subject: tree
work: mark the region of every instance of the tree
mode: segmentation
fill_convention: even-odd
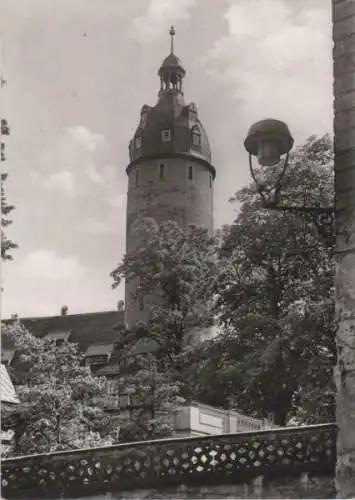
[[[181,357],[184,347],[200,336],[202,331],[210,327],[213,321],[213,290],[215,282],[217,264],[214,241],[204,229],[190,227],[185,231],[174,222],[168,221],[158,225],[151,219],[145,219],[138,228],[140,245],[125,256],[122,262],[111,274],[113,281],[113,287],[117,287],[123,278],[128,283],[132,281],[137,283],[134,294],[136,299],[148,304],[147,319],[131,331],[131,339],[133,343],[143,339],[155,345],[156,355],[161,364],[174,368],[177,374],[182,373]]]
[[[121,424],[121,438],[129,440],[171,435],[173,428],[171,418],[176,408],[194,395],[194,388],[190,383],[192,377],[186,376],[188,371],[187,356],[196,342],[211,325],[213,320],[213,291],[217,265],[214,241],[208,234],[206,230],[193,227],[183,230],[176,223],[168,221],[158,225],[151,219],[145,219],[138,228],[140,244],[125,256],[123,260],[112,273],[114,288],[124,279],[129,283],[136,283],[134,297],[146,305],[146,320],[142,321],[129,331],[122,342],[121,392],[129,392],[134,402],[131,414],[131,424]]]
[[[333,264],[332,255],[335,239],[333,221],[302,213],[282,211],[278,212],[265,210],[253,184],[241,190],[235,198],[242,203],[240,213],[233,224],[221,232],[221,272],[218,282],[218,309],[220,321],[224,331],[219,340],[225,346],[219,376],[233,388],[228,397],[231,402],[247,413],[265,417],[273,413],[277,424],[284,425],[292,417],[297,421],[312,422],[332,419],[334,410],[332,372],[335,353],[333,340],[335,331],[334,312]],[[284,204],[315,206],[331,204],[334,194],[332,167],[332,145],[329,136],[320,138],[312,137],[291,156],[289,170],[283,181]],[[271,184],[274,173],[264,172],[265,185]]]
[[[9,174],[1,171],[1,215],[2,213],[1,222],[2,227],[1,232],[1,256],[3,260],[12,260],[11,251],[19,246],[11,240],[7,238],[5,232],[2,230],[13,222],[7,217],[15,207],[13,205],[9,205],[7,202],[5,187],[5,182]],[[7,136],[11,133],[7,122],[5,119],[1,119],[1,162],[4,162],[6,160],[5,149],[5,144],[2,140],[3,136]]]
[[[179,384],[171,381],[172,377],[168,371],[161,371],[158,363],[153,353],[149,352],[138,354],[130,353],[125,350],[120,363],[119,393],[124,394],[128,399],[128,406],[124,409],[120,425],[120,441],[125,442],[146,440],[169,437],[174,433],[173,418],[174,413],[183,400],[179,395],[180,389]]]
[[[65,341],[59,346],[52,340],[36,338],[23,328],[19,322],[3,326],[3,344],[10,344],[16,353],[16,373],[10,370],[21,404],[19,408],[4,408],[2,414],[2,426],[4,430],[9,429],[14,431],[14,444],[10,451],[11,455],[51,452],[61,450],[110,444],[117,439],[118,429],[116,420],[104,412],[103,405],[106,395],[106,381],[92,375],[89,368],[81,365],[82,357],[78,351],[77,345]]]
[[[337,245],[336,292],[336,305],[339,322],[336,338],[338,357],[335,372],[335,379],[337,390],[337,418],[338,428],[336,481],[339,495],[344,498],[355,498],[355,384],[354,380],[355,364],[355,285],[355,254],[354,250],[355,232],[355,188],[354,111],[355,74],[352,59],[355,47],[354,27],[355,23],[355,0],[333,0],[334,76],[334,96],[335,166],[336,202]]]

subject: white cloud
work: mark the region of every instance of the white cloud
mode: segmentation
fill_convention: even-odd
[[[75,190],[75,182],[74,175],[70,172],[66,170],[62,170],[50,175],[44,182],[44,184],[47,188],[55,190],[59,190],[64,192],[70,196],[74,194]]]
[[[98,171],[96,166],[92,163],[89,163],[87,166],[87,174],[89,179],[95,183],[103,184],[104,180],[102,176]]]
[[[324,6],[305,8],[300,14],[292,3],[279,0],[270,0],[265,3],[259,0],[239,0],[228,5],[225,17],[228,27],[228,34],[217,41],[204,61],[206,73],[218,84],[227,87],[236,103],[236,118],[243,122],[247,117],[246,129],[252,121],[272,116],[286,120],[292,128],[298,140],[304,140],[296,134],[322,133],[331,130],[332,98],[331,9]]]
[[[19,265],[18,271],[22,277],[32,279],[34,278],[64,281],[67,280],[74,280],[82,278],[85,276],[85,269],[76,256],[69,256],[65,257],[58,255],[53,251],[49,250],[37,250],[27,255]]]
[[[93,152],[105,144],[105,138],[102,134],[91,132],[87,127],[83,126],[70,126],[65,129],[63,140],[62,138],[64,149],[67,149],[69,144],[67,143],[72,143],[75,148],[81,147],[84,151]]]
[[[150,2],[145,15],[135,18],[133,22],[133,36],[143,41],[149,41],[167,32],[168,26],[177,22],[175,21],[185,20],[190,18],[190,9],[196,4],[196,0],[150,0]]]
[[[52,189],[56,189],[60,192],[71,195],[79,195],[80,193],[90,191],[90,184],[112,184],[112,172],[106,166],[101,170],[100,166],[102,154],[104,154],[107,145],[105,137],[101,134],[90,131],[87,127],[81,126],[70,126],[65,128],[62,134],[50,150],[46,150],[41,153],[39,165],[41,172],[37,172],[35,176],[44,187]]]

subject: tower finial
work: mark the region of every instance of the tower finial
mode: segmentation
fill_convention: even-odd
[[[174,41],[175,31],[174,26],[171,26],[170,29],[169,33],[171,38],[171,53],[175,52],[174,51]]]

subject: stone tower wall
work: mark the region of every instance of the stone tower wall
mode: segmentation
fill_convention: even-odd
[[[206,228],[212,235],[213,227],[213,169],[207,162],[191,157],[172,157],[145,159],[129,166],[127,172],[129,178],[127,202],[127,219],[126,252],[134,249],[137,244],[134,228],[142,217],[151,217],[159,223],[168,220],[176,221],[181,227],[186,228],[190,224]],[[146,319],[149,309],[149,303],[157,298],[145,298],[144,307],[131,296],[136,284],[132,282],[126,285],[125,297],[126,307],[126,321],[129,328],[138,322]],[[160,180],[160,165],[164,165],[164,178]],[[190,167],[192,167],[192,179],[188,179]],[[137,178],[137,169],[139,173]]]

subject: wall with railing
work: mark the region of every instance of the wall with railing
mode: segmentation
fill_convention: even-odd
[[[258,419],[246,416],[233,410],[226,410],[220,409],[207,405],[195,402],[181,407],[174,412],[172,422],[176,435],[196,436],[243,432],[248,431],[255,431],[276,428],[272,423],[265,419]]]
[[[253,482],[260,488],[261,482],[267,487],[268,482],[273,481],[280,485],[288,480],[289,486],[286,498],[291,498],[292,485],[300,482],[306,476],[307,480],[324,478],[327,490],[317,498],[330,498],[335,460],[336,427],[332,424],[322,425],[190,438],[176,438],[118,445],[107,447],[30,456],[2,460],[2,494],[6,499],[74,498],[125,498],[144,498],[136,494],[138,490],[160,492],[163,498],[198,498],[202,489],[222,487],[226,496],[226,488],[232,491],[235,485],[249,484]],[[252,492],[250,498],[260,498],[265,494]],[[313,492],[308,490],[306,498],[313,498]],[[248,497],[238,492],[237,497],[244,498]],[[211,497],[219,498],[215,490]],[[273,497],[284,498],[274,493]],[[106,492],[114,496],[105,497]],[[295,498],[301,498],[298,491]],[[174,493],[168,494],[168,488]]]

